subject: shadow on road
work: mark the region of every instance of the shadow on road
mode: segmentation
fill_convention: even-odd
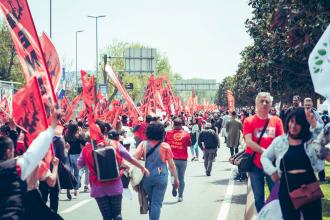
[[[246,204],[247,195],[245,194],[240,194],[238,195],[234,195],[233,194],[231,203],[238,204]]]
[[[163,205],[173,205],[179,203],[176,201],[174,202],[163,202]]]
[[[211,183],[217,185],[228,185],[229,180],[227,179],[220,179],[222,180],[217,180],[209,183]]]

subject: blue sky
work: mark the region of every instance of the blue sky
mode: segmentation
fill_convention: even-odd
[[[251,9],[247,0],[237,0],[233,1],[223,0],[135,0],[123,0],[119,1],[111,0],[52,0],[53,12],[52,40],[58,51],[61,60],[69,69],[74,70],[75,66],[75,31],[81,29],[86,30],[78,35],[78,68],[87,69],[93,69],[96,63],[95,54],[95,20],[87,17],[87,15],[107,15],[107,17],[99,20],[99,50],[115,40],[141,43],[145,45],[159,49],[163,54],[167,55],[174,72],[178,72],[185,78],[197,77],[221,80],[226,76],[234,74],[240,60],[240,52],[246,46],[252,43],[244,25],[244,21],[251,16]],[[43,30],[49,34],[49,0],[28,0],[37,29],[40,34]]]

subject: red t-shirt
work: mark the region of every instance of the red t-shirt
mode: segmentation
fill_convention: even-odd
[[[134,136],[138,137],[141,141],[147,140],[146,133],[147,128],[149,125],[150,124],[144,122],[142,123],[139,125],[138,125],[135,127]]]
[[[173,154],[173,158],[175,159],[182,160],[187,160],[188,156],[188,147],[192,145],[191,141],[190,134],[187,132],[181,129],[179,130],[174,129],[167,132],[165,138],[165,142],[167,142],[170,146]]]
[[[270,116],[270,119],[267,127],[261,139],[260,144],[259,144],[262,148],[267,149],[275,138],[285,133],[284,132],[284,131],[282,122],[280,118],[276,116]],[[243,128],[243,132],[244,136],[247,134],[252,134],[252,140],[257,143],[263,128],[265,126],[266,122],[267,119],[260,119],[256,114],[254,115],[249,117],[244,120]],[[262,167],[260,160],[261,155],[260,153],[256,153],[254,160],[254,164],[259,168],[261,169]],[[253,152],[249,147],[248,145],[246,148],[246,152],[252,154]]]

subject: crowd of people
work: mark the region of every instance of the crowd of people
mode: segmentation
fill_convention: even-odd
[[[255,201],[255,207],[258,213],[265,206],[265,180],[270,191],[277,182],[281,179],[278,196],[284,219],[300,219],[300,213],[307,219],[322,219],[322,209],[320,197],[296,209],[290,198],[290,193],[304,185],[319,181],[325,181],[324,160],[330,161],[330,154],[325,146],[330,138],[327,125],[330,120],[325,110],[321,115],[313,106],[312,99],[307,97],[302,104],[299,96],[294,96],[292,107],[284,106],[280,112],[272,107],[273,97],[266,92],[257,94],[255,107],[237,109],[233,111],[197,112],[193,114],[182,112],[178,115],[165,118],[148,115],[144,118],[139,117],[137,123],[133,123],[128,116],[122,114],[114,128],[107,122],[97,120],[96,123],[103,135],[97,140],[91,140],[87,122],[79,119],[64,124],[60,122],[58,112],[53,111],[53,122],[51,127],[44,131],[28,146],[24,143],[24,132],[17,128],[13,119],[1,126],[0,141],[0,219],[63,219],[58,213],[59,194],[61,190],[66,190],[67,197],[70,201],[73,196],[78,197],[80,189],[89,193],[95,200],[104,219],[122,219],[122,195],[127,192],[130,179],[135,182],[134,187],[138,193],[141,210],[149,211],[149,219],[154,220],[160,219],[161,209],[169,178],[172,185],[172,194],[180,202],[184,202],[185,174],[188,163],[188,151],[191,155],[190,162],[204,160],[205,177],[212,175],[212,166],[220,146],[220,137],[223,137],[231,157],[237,155],[240,148],[253,156],[253,169],[242,173],[239,168],[235,180],[242,181],[250,180]],[[120,175],[115,179],[107,181],[100,181],[97,172],[92,150],[112,146],[116,152],[116,161],[119,165]],[[54,149],[54,157],[48,171],[39,172],[51,142]],[[136,181],[131,174],[135,166],[143,176]],[[49,196],[49,207],[46,206]],[[318,178],[313,174],[318,172]]]

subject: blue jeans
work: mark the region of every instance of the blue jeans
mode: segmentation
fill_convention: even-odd
[[[179,184],[178,193],[179,197],[181,197],[183,196],[183,192],[185,187],[185,181],[184,179],[185,173],[187,166],[187,161],[185,160],[174,160],[175,165],[176,167],[177,175],[179,180]],[[172,180],[172,184],[174,183],[174,179],[173,177]],[[171,172],[172,178],[173,176],[173,174]]]
[[[79,154],[69,154],[69,162],[71,169],[71,171],[75,177],[78,183],[76,187],[75,186],[75,190],[78,190],[80,187],[80,178],[79,169],[77,163],[78,157],[79,159]]]
[[[249,173],[251,184],[254,196],[255,202],[255,206],[258,213],[261,210],[265,203],[265,189],[264,191],[265,178],[266,176],[266,180],[270,193],[274,184],[274,183],[271,179],[271,177],[264,173],[263,170],[260,169],[255,166],[254,166],[253,170],[250,172]]]
[[[149,220],[159,220],[160,218],[160,213],[166,190],[167,187],[168,175],[161,175],[157,176],[154,176],[144,177],[143,182],[143,187],[148,196],[149,204]]]
[[[198,158],[199,154],[198,149],[199,151],[198,147],[199,148],[197,141],[196,144],[190,147],[192,156],[194,156]]]

